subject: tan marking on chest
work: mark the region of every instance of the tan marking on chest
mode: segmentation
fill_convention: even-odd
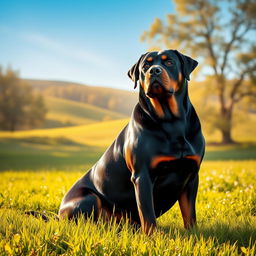
[[[151,163],[151,168],[156,168],[159,163],[164,162],[172,161],[177,159],[176,157],[170,156],[163,156],[159,155],[161,156],[156,156],[152,158]]]
[[[197,155],[192,155],[188,156],[183,157],[189,159],[196,161],[197,165],[199,166],[201,162],[201,156]]]
[[[154,98],[150,98],[150,101],[154,109],[156,114],[161,118],[164,117],[164,112],[162,107],[158,99]]]
[[[172,96],[168,98],[168,105],[170,110],[175,116],[179,116],[179,112],[178,105],[176,99],[174,95],[172,95]]]
[[[135,168],[133,168],[132,153],[131,148],[127,146],[125,149],[125,158],[126,164],[129,170],[132,172],[132,170]]]

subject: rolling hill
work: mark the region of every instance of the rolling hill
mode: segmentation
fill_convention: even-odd
[[[25,82],[29,84],[37,91],[43,94],[43,96],[48,96],[65,99],[82,103],[90,104],[91,105],[122,114],[128,116],[130,115],[134,106],[138,100],[138,96],[136,92],[121,90],[117,89],[85,85],[76,83],[68,82],[44,80],[38,80],[24,79]]]
[[[43,96],[47,97],[51,97],[69,100],[75,102],[85,103],[94,106],[108,110],[113,112],[120,113],[126,116],[130,116],[134,106],[138,101],[138,91],[128,91],[117,89],[93,86],[84,85],[76,83],[62,81],[40,80],[25,79],[24,81],[31,85],[36,91],[41,92]],[[189,93],[193,103],[200,114],[200,108],[205,105],[205,91],[209,89],[207,83],[203,82],[194,81],[189,83]],[[216,105],[216,99],[207,97],[207,104],[212,103],[210,104]]]
[[[73,101],[49,96],[44,97],[48,112],[46,116],[46,119],[44,123],[43,128],[49,128],[70,126],[79,125],[89,124],[102,121],[121,119],[126,117],[125,115],[91,105],[85,103],[81,103]]]
[[[112,120],[81,125],[69,127],[65,127],[44,129],[38,129],[22,131],[11,132],[5,131],[0,131],[0,139],[25,139],[32,138],[31,142],[36,138],[45,138],[63,139],[68,141],[72,141],[77,144],[85,145],[89,146],[106,147],[110,145],[113,140],[119,133],[125,125],[129,122],[129,118],[123,118],[125,119]],[[252,114],[250,114],[247,120],[249,122],[242,122],[236,125],[233,131],[234,138],[237,142],[250,143],[248,142],[255,143],[256,141],[255,132],[256,116]],[[208,143],[219,141],[221,135],[215,130],[209,133],[207,130],[204,130],[204,135]]]
[[[84,85],[76,83],[59,81],[25,79],[26,82],[33,86],[34,89],[42,94],[46,99],[47,106],[49,110],[44,128],[63,127],[68,126],[90,124],[99,121],[118,119],[130,116],[133,108],[138,101],[138,92],[127,91],[116,89],[92,86]],[[210,120],[213,116],[214,112],[219,108],[217,99],[213,96],[209,97],[209,90],[212,90],[211,85],[205,81],[200,82],[196,81],[191,81],[188,87],[190,98],[200,118],[204,130],[211,142],[220,140],[220,135],[218,131],[212,127]],[[233,126],[236,128],[232,131],[235,139],[240,138],[243,130],[251,131],[245,135],[249,138],[254,133],[251,128],[255,126],[256,115],[251,111],[244,111],[244,106],[240,105],[235,109]],[[241,127],[241,133],[239,130]]]

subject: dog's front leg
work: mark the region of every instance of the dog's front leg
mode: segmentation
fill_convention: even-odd
[[[152,182],[147,171],[148,170],[144,170],[137,173],[136,172],[133,174],[131,179],[134,185],[137,206],[141,224],[143,232],[144,232],[149,235],[152,234],[153,231],[156,226],[156,220],[153,202],[153,187]]]

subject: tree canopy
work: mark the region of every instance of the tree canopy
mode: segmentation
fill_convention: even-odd
[[[39,125],[44,121],[47,110],[46,109],[43,98],[41,95],[34,93],[31,86],[25,83],[18,77],[18,73],[8,68],[4,73],[4,69],[0,69],[0,129],[14,131],[18,129],[33,128]]]

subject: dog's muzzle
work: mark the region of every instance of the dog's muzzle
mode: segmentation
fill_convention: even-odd
[[[147,93],[146,93],[148,97],[152,98],[159,97],[169,97],[173,95],[175,91],[173,90],[175,89],[166,89],[164,85],[157,79],[155,79],[149,84],[148,88]]]

